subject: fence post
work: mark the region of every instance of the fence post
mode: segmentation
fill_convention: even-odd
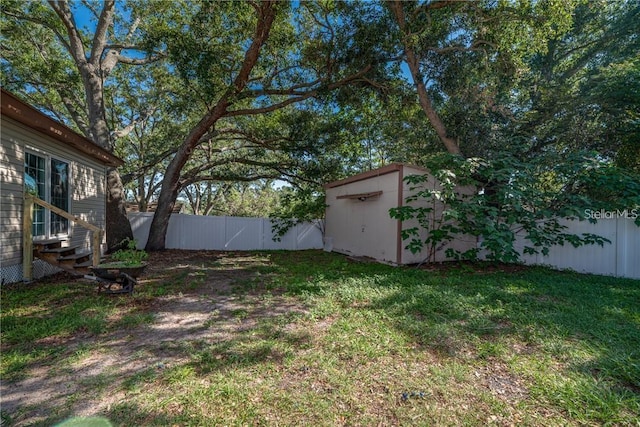
[[[32,225],[33,221],[32,212],[34,203],[31,194],[24,194],[23,213],[23,281],[31,281],[33,277],[33,246]]]
[[[94,268],[100,263],[101,253],[100,246],[102,239],[102,231],[92,231],[92,257],[93,255],[92,264]]]

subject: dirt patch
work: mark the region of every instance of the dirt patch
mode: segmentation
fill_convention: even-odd
[[[486,388],[495,396],[500,399],[513,404],[525,399],[528,397],[528,390],[522,383],[521,379],[511,373],[505,364],[494,362],[475,371],[475,375]]]
[[[29,367],[25,378],[13,383],[2,382],[0,389],[2,397],[2,412],[9,415],[13,425],[29,425],[65,415],[87,416],[99,413],[123,398],[122,385],[125,380],[155,370],[165,369],[188,362],[192,349],[212,344],[235,340],[237,334],[257,326],[261,320],[294,313],[302,313],[306,310],[299,302],[283,295],[266,291],[260,287],[260,274],[252,268],[267,263],[258,257],[199,251],[167,251],[151,255],[150,265],[139,287],[158,286],[165,281],[180,281],[185,290],[149,300],[138,301],[153,319],[150,323],[123,327],[113,332],[96,336],[83,333],[64,339],[55,339],[55,345],[64,345],[70,361],[63,366],[41,365]],[[113,296],[122,299],[124,307],[138,303],[127,303],[129,296]],[[256,284],[251,290],[242,289],[246,280]],[[74,358],[74,353],[80,353],[83,348],[90,348],[88,352]]]

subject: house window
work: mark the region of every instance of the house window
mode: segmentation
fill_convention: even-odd
[[[51,159],[51,170],[50,203],[55,206],[69,212],[69,206],[68,163],[55,159]],[[67,234],[69,229],[69,223],[68,219],[51,212],[50,235]]]
[[[69,163],[53,158],[48,159],[43,156],[32,153],[25,152],[25,191],[31,192],[39,198],[46,201],[59,208],[69,212]],[[69,228],[68,220],[52,212],[47,216],[44,209],[38,205],[34,206],[32,233],[34,237],[47,237],[68,234]]]
[[[46,178],[45,158],[29,153],[25,153],[25,184],[27,188],[25,190],[30,192],[40,198],[44,200],[46,192]],[[45,236],[45,210],[40,206],[34,206],[32,232],[34,237]]]

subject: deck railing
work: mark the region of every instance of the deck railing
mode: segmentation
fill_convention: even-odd
[[[23,279],[27,281],[32,280],[33,276],[33,237],[32,233],[33,215],[33,209],[34,205],[38,205],[71,221],[91,231],[92,233],[92,253],[93,257],[92,262],[94,267],[98,265],[101,257],[100,246],[102,239],[103,233],[102,229],[72,214],[30,194],[26,193],[24,197],[23,224]]]

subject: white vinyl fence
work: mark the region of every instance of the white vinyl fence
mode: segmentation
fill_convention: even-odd
[[[621,217],[606,219],[599,219],[597,223],[593,224],[586,221],[566,221],[562,223],[568,226],[566,232],[575,234],[590,233],[604,237],[611,241],[603,246],[595,245],[588,245],[575,248],[567,242],[564,246],[555,246],[551,248],[547,256],[539,255],[523,255],[521,259],[527,264],[547,265],[559,269],[570,269],[579,272],[640,279],[640,227],[636,226],[633,219]],[[523,236],[519,236],[515,246],[521,253],[526,243]]]
[[[272,250],[281,249],[290,250],[323,249],[322,233],[315,223],[304,223],[293,228],[279,241],[272,241],[271,220],[265,218],[221,217],[173,214],[170,220],[166,240],[166,249],[211,250]],[[633,219],[625,218],[601,219],[595,225],[585,221],[565,221],[569,233],[592,233],[609,239],[612,243],[605,243],[603,247],[596,245],[589,245],[576,248],[569,244],[550,248],[549,255],[522,255],[521,259],[525,264],[550,266],[557,269],[571,269],[579,272],[640,279],[640,227],[635,225]],[[138,247],[143,248],[147,241],[153,213],[130,213],[129,217]],[[523,236],[518,236],[515,246],[521,253],[526,243]]]
[[[275,250],[279,249],[290,250],[321,249],[323,245],[322,233],[319,227],[313,223],[303,223],[292,228],[278,241],[274,241],[271,229],[271,221],[266,218],[224,217],[172,214],[169,223],[165,245],[166,249],[209,250]],[[128,215],[138,247],[142,248],[146,245],[154,213],[129,213]]]

